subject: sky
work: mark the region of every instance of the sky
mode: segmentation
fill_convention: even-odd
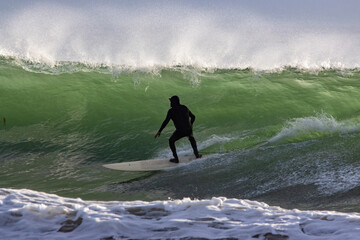
[[[151,1],[141,0],[136,1],[130,0],[109,0],[105,1],[85,0],[79,0],[75,1],[69,0],[21,0],[0,0],[0,11],[3,13],[14,11],[37,4],[46,4],[53,3],[83,9],[99,5],[109,5],[115,8],[141,8],[145,6],[147,8],[152,7],[157,8],[161,8],[165,6],[183,6],[190,9],[198,9],[199,11],[207,9],[211,9],[216,11],[245,8],[257,14],[271,18],[286,19],[299,19],[306,20],[308,19],[331,22],[335,21],[352,24],[360,24],[360,14],[358,14],[360,9],[360,1],[356,0],[199,0],[195,1],[191,0],[168,1],[162,0],[155,0]]]

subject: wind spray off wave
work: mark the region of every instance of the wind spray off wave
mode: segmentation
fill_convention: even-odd
[[[91,64],[104,64],[110,66],[124,66],[135,68],[162,66],[189,65],[204,68],[250,68],[262,70],[269,70],[289,66],[308,69],[329,68],[358,68],[360,61],[360,32],[354,28],[347,29],[334,23],[309,25],[305,20],[289,21],[270,18],[261,15],[244,4],[231,5],[227,2],[215,2],[210,6],[199,6],[200,4],[181,5],[175,2],[166,2],[161,5],[142,2],[129,4],[115,2],[72,5],[68,3],[40,2],[33,5],[29,4],[9,12],[0,17],[0,55],[46,63],[52,66],[61,61],[79,62]]]

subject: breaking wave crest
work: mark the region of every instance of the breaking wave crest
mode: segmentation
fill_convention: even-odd
[[[301,21],[281,21],[274,19],[267,19],[240,5],[230,7],[227,3],[217,7],[218,12],[203,7],[201,14],[197,8],[193,9],[170,2],[159,8],[155,5],[134,6],[118,3],[85,5],[81,8],[64,3],[44,2],[9,11],[0,18],[2,25],[0,29],[0,55],[53,66],[57,65],[61,62],[78,62],[96,65],[119,66],[130,68],[146,68],[180,66],[194,66],[198,68],[229,69],[243,69],[270,70],[282,68],[285,66],[303,69],[335,68],[352,69],[360,67],[359,32],[351,29],[346,29],[341,26],[329,25],[312,26]]]

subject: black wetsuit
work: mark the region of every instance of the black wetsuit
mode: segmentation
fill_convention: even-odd
[[[195,116],[186,106],[179,104],[172,104],[172,106],[169,110],[167,114],[166,118],[162,124],[159,131],[160,133],[164,129],[170,120],[171,119],[174,124],[176,129],[172,135],[169,140],[169,145],[175,159],[179,159],[176,152],[175,142],[180,139],[184,137],[188,137],[196,157],[200,157],[197,148],[196,142],[192,132],[192,126],[195,120]]]

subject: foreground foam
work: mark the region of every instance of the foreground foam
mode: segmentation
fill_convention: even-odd
[[[179,239],[192,238],[215,239],[227,238],[240,239],[263,239],[270,236],[282,239],[304,240],[309,239],[356,239],[360,233],[360,215],[356,213],[344,213],[329,211],[309,211],[289,210],[270,206],[264,203],[246,200],[217,197],[205,200],[193,200],[189,199],[147,202],[140,201],[126,202],[106,202],[84,201],[80,199],[63,198],[58,196],[29,190],[0,189],[0,231],[4,239],[26,239],[30,237],[38,239],[166,239]]]

